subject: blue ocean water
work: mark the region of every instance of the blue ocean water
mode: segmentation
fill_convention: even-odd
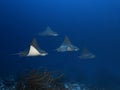
[[[1,40],[0,49],[0,75],[6,75],[9,73],[19,73],[25,71],[29,69],[45,67],[49,70],[56,70],[64,73],[66,77],[72,80],[78,80],[96,84],[97,80],[101,84],[104,82],[110,82],[109,84],[120,84],[120,54],[120,0],[1,0],[0,3],[0,36]],[[40,47],[46,50],[49,54],[44,57],[22,57],[11,55],[28,48],[29,44],[34,37],[36,38],[39,43]],[[81,49],[77,52],[72,52],[58,53],[54,50],[61,44],[63,40],[65,35],[66,35],[70,38],[71,42]],[[96,55],[95,59],[91,60],[82,60],[78,58],[82,49],[85,45],[88,49]],[[55,31],[61,34],[57,37],[45,37],[37,36],[37,34],[45,29],[48,25]]]

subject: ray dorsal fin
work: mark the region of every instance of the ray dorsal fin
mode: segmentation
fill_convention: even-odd
[[[87,48],[83,48],[82,53],[83,54],[90,53],[90,52]]]
[[[31,46],[32,46],[37,49],[39,49],[39,46],[36,39],[34,37],[30,45]]]
[[[65,36],[64,40],[62,44],[65,45],[70,45],[71,43],[70,38],[69,40],[68,36]]]
[[[47,33],[54,33],[54,32],[48,25],[45,31]]]
[[[31,56],[40,55],[39,48],[38,44],[35,38],[34,38],[31,43],[30,46],[29,51],[27,55],[27,56]]]
[[[39,34],[45,36],[43,35],[47,36],[45,35],[50,35],[54,33],[55,33],[48,25],[44,31]]]

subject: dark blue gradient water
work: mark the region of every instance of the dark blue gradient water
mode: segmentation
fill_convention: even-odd
[[[56,70],[61,72],[65,74],[65,76],[72,80],[78,80],[96,84],[96,83],[100,85],[104,82],[110,82],[109,85],[115,85],[120,84],[120,69],[119,71],[120,65],[120,0],[1,0],[0,3],[0,61],[0,74],[3,75],[10,73],[19,73],[29,69],[45,67],[49,70]],[[11,55],[18,52],[28,48],[29,44],[34,37],[36,38],[41,48],[49,52],[48,56],[43,57],[22,57]],[[54,51],[62,42],[65,35],[69,37],[72,43],[80,48],[79,52],[74,52],[58,53]],[[78,58],[80,54],[83,47],[87,47],[90,51],[96,55],[96,58],[92,60],[82,60]],[[55,31],[61,35],[57,37],[45,37],[37,36],[37,34],[45,29],[48,25]]]

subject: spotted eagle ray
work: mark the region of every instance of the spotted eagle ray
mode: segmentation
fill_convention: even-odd
[[[59,48],[55,49],[58,51],[56,52],[60,52],[73,51],[78,51],[79,49],[79,48],[73,45],[70,40],[66,35],[62,44],[61,44]]]
[[[29,47],[30,48],[26,50],[19,53],[13,54],[15,55],[24,56],[28,57],[27,56],[29,57],[30,56],[46,56],[48,53],[45,51],[39,48],[38,44],[35,38],[34,38],[31,43]]]
[[[83,48],[83,50],[80,56],[78,57],[81,59],[94,59],[95,57],[95,55],[90,52],[87,48]]]
[[[58,36],[58,33],[54,32],[48,25],[46,29],[44,29],[46,30],[38,34],[41,36]]]

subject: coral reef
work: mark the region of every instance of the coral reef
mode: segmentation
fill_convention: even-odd
[[[49,72],[45,70],[44,71],[36,70],[32,70],[34,71],[30,72],[24,76],[21,76],[17,82],[16,89],[17,90],[64,90],[63,85],[62,86],[63,82],[60,80],[63,76],[63,74],[60,74],[56,72]]]

